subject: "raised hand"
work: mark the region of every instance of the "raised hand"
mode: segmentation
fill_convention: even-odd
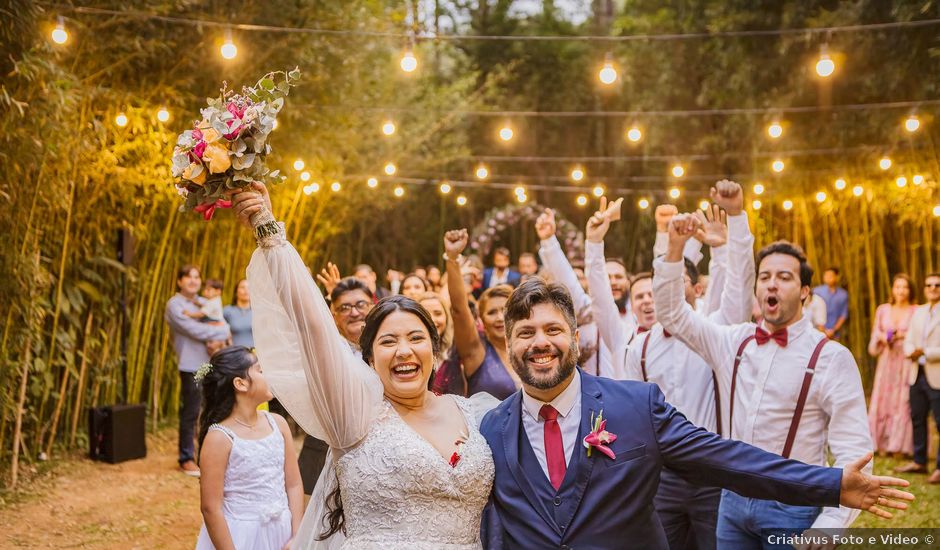
[[[665,261],[670,262],[674,262],[681,261],[683,257],[683,248],[685,244],[701,227],[702,223],[695,215],[683,213],[675,215],[670,221],[668,227],[668,233],[669,239]]]
[[[337,266],[331,262],[328,262],[327,267],[323,268],[320,273],[316,276],[317,279],[324,287],[328,296],[342,279],[340,272]]]
[[[727,212],[731,216],[735,216],[741,214],[744,206],[743,189],[738,183],[728,180],[719,180],[711,190],[710,194],[712,202],[717,204]]]
[[[544,212],[538,216],[535,227],[538,236],[540,240],[545,240],[550,238],[556,234],[557,227],[553,210],[546,208]]]
[[[232,205],[233,211],[240,222],[249,227],[252,227],[251,220],[252,215],[265,209],[273,212],[269,193],[264,183],[257,182],[252,182],[250,186],[240,190],[232,195]]]
[[[444,245],[445,253],[448,259],[456,260],[463,251],[467,245],[469,240],[469,235],[467,229],[455,230],[447,231],[444,236]]]
[[[656,207],[654,217],[656,223],[657,231],[661,233],[667,231],[669,222],[674,215],[678,214],[678,210],[676,206],[671,204],[661,204]]]
[[[705,211],[697,210],[694,214],[701,224],[700,229],[696,231],[694,238],[707,245],[713,248],[720,247],[727,243],[728,237],[727,213],[721,209],[718,205],[712,203]]]
[[[915,495],[892,487],[909,487],[909,482],[903,479],[886,476],[876,476],[867,474],[861,470],[872,460],[872,452],[867,455],[845,466],[842,476],[840,498],[840,504],[852,508],[863,510],[882,518],[889,519],[893,517],[891,513],[879,507],[901,510],[907,509],[908,503],[914,500]]]
[[[599,210],[588,220],[585,233],[586,239],[590,242],[598,243],[603,242],[611,222],[620,219],[620,211],[623,199],[620,198],[608,204],[607,198],[602,196],[601,200]]]

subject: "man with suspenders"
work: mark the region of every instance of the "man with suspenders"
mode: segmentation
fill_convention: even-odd
[[[722,434],[722,416],[716,377],[706,362],[656,323],[653,309],[652,323],[642,326],[632,343],[617,349],[614,356],[615,378],[651,382],[658,385],[668,400],[693,423],[716,433]],[[721,180],[712,191],[712,199],[717,204],[708,211],[708,232],[699,235],[712,247],[712,255],[734,258],[734,268],[709,290],[717,295],[718,308],[708,316],[716,323],[729,324],[745,321],[750,317],[754,271],[752,250],[753,240],[743,208],[743,192],[737,183]],[[655,507],[672,550],[716,548],[715,533],[721,489],[693,485],[671,470],[663,468],[655,501]],[[611,219],[616,219],[616,213],[598,212],[588,223],[586,234],[586,257],[603,257],[603,240]],[[694,305],[696,296],[694,288],[698,274],[694,263],[683,257],[685,265],[685,299],[690,306]],[[631,286],[639,293],[652,292],[652,277],[646,273]],[[610,306],[610,295],[596,297],[596,304]],[[725,225],[719,206],[723,207],[731,216]],[[643,305],[642,295],[632,301],[636,305]],[[603,268],[596,262],[588,263],[592,269]],[[684,252],[687,257],[692,248],[686,245]]]
[[[673,218],[669,226],[669,244],[666,256],[655,261],[654,294],[658,318],[663,327],[701,356],[717,373],[722,401],[729,403],[729,421],[727,436],[808,464],[825,465],[827,448],[833,456],[837,468],[871,452],[872,444],[867,422],[865,398],[857,366],[851,353],[839,343],[827,341],[802,315],[801,303],[810,291],[812,271],[800,247],[781,241],[767,246],[758,253],[756,293],[763,321],[758,325],[749,322],[725,327],[695,314],[685,302],[682,277],[682,246],[702,223],[695,217],[684,213]],[[716,537],[720,548],[761,548],[770,528],[793,534],[810,529],[844,528],[852,524],[858,513],[850,509],[791,506],[776,502],[750,499],[723,490]],[[864,470],[872,471],[870,462]]]

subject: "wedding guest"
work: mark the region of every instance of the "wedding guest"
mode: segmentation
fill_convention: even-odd
[[[451,394],[467,396],[467,383],[456,347],[454,343],[454,331],[453,320],[448,306],[438,293],[428,292],[415,298],[418,303],[427,310],[441,338],[440,362],[430,380],[431,385],[430,390],[438,394]]]
[[[820,297],[811,291],[809,295],[803,302],[803,315],[809,319],[812,325],[821,332],[825,332],[825,327],[827,320],[827,310],[825,301]]]
[[[723,401],[729,403],[729,437],[809,464],[824,465],[830,452],[836,467],[844,466],[859,456],[871,455],[872,443],[867,424],[865,397],[856,361],[848,349],[813,329],[802,315],[802,301],[811,289],[812,269],[801,249],[783,240],[763,248],[757,255],[757,294],[762,316],[762,324],[744,323],[724,327],[695,314],[684,301],[682,251],[686,241],[701,225],[695,216],[679,215],[670,220],[667,256],[655,261],[654,290],[658,319],[669,332],[701,356],[718,375]],[[798,533],[811,528],[845,528],[852,524],[858,513],[846,508],[791,506],[776,502],[756,500],[725,490],[722,494],[717,527],[718,548],[761,548],[764,541],[762,530],[784,526]]]
[[[515,392],[520,387],[521,381],[509,365],[504,320],[505,305],[512,291],[512,286],[500,285],[487,289],[478,300],[478,309],[483,327],[482,332],[478,332],[466,295],[463,278],[460,271],[459,256],[468,244],[469,237],[466,229],[447,231],[444,237],[444,243],[447,280],[454,326],[456,348],[468,383],[468,395],[485,392],[501,400]],[[508,255],[505,264],[508,270]]]
[[[493,267],[487,268],[483,271],[482,289],[485,290],[500,285],[507,284],[513,287],[518,286],[521,277],[520,273],[514,270],[510,266],[510,253],[508,249],[504,247],[499,247],[494,251],[493,258]]]
[[[415,266],[411,272],[416,275],[423,280],[427,282],[428,276],[427,270],[422,266]]]
[[[232,303],[223,308],[223,316],[230,328],[232,335],[232,344],[236,346],[242,346],[250,349],[254,348],[251,323],[252,319],[248,283],[247,279],[241,279],[236,285]]]
[[[840,271],[838,267],[833,266],[828,268],[823,274],[823,285],[818,286],[813,289],[813,294],[819,296],[826,304],[827,317],[823,331],[828,338],[838,340],[842,338],[842,329],[848,318],[848,292],[843,288],[839,287]]]
[[[528,278],[537,274],[539,270],[539,266],[535,255],[529,252],[525,252],[519,256],[518,263],[518,271],[520,275],[520,281],[524,281]]]
[[[365,284],[368,288],[370,292],[374,297],[374,302],[388,296],[393,294],[389,289],[377,286],[377,275],[371,266],[367,264],[358,264],[353,271],[353,276]]]
[[[931,412],[940,431],[940,306],[940,273],[933,273],[926,276],[924,295],[925,293],[926,303],[918,307],[912,317],[903,345],[905,355],[910,359],[908,380],[913,431],[913,461],[896,469],[897,472],[916,473],[926,473],[929,443],[928,430],[928,416]],[[940,484],[940,455],[938,455],[936,466],[928,479],[929,484]]]
[[[194,460],[195,425],[199,414],[201,397],[198,385],[194,379],[194,375],[201,365],[207,362],[210,354],[221,347],[231,334],[228,325],[217,326],[201,322],[186,315],[184,312],[194,307],[201,308],[205,301],[198,293],[202,284],[200,271],[196,266],[187,264],[178,269],[176,283],[179,291],[167,301],[164,317],[170,328],[177,357],[180,380],[178,462],[182,472],[193,477],[199,477],[200,471]]]
[[[217,352],[199,372],[205,406],[200,419],[199,464],[203,473],[200,484],[201,509],[204,520],[196,545],[196,550],[248,548],[259,550],[281,550],[289,547],[303,517],[303,497],[301,477],[296,463],[292,435],[285,419],[277,414],[257,410],[259,406],[273,397],[256,356],[245,347],[233,346]]]
[[[430,292],[430,284],[422,277],[416,273],[409,273],[403,277],[401,284],[401,289],[400,293],[410,298],[417,300],[417,297]]]
[[[877,307],[868,349],[869,353],[878,358],[869,407],[869,424],[876,452],[911,455],[913,447],[910,407],[910,387],[908,380],[909,369],[903,348],[911,318],[917,308],[912,303],[913,285],[909,276],[902,273],[894,276],[889,302]]]
[[[440,269],[435,265],[429,265],[426,267],[427,279],[431,286],[433,292],[440,292],[442,283],[442,275]]]

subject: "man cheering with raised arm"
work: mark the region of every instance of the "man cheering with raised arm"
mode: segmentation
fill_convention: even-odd
[[[870,455],[872,448],[862,384],[854,358],[846,348],[823,337],[802,315],[801,302],[809,294],[813,271],[800,248],[788,242],[775,242],[758,252],[756,292],[763,320],[760,326],[750,322],[724,327],[695,314],[684,300],[682,251],[684,244],[701,223],[694,215],[682,214],[670,220],[668,254],[655,262],[654,296],[658,318],[664,328],[700,355],[715,371],[723,388],[729,388],[730,437],[778,454],[812,464],[825,465],[827,446],[835,458],[834,466],[841,467],[860,456]],[[717,530],[718,548],[762,548],[762,530],[784,527],[792,534],[811,528],[842,528],[850,526],[859,512],[847,508],[792,506],[747,498],[728,490],[722,493]]]

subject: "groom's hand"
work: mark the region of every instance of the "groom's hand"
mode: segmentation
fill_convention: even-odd
[[[260,182],[252,182],[250,186],[235,193],[232,197],[232,208],[237,218],[244,224],[251,227],[250,219],[252,215],[266,208],[269,211],[273,212],[269,193],[265,185]]]
[[[880,507],[904,510],[908,507],[907,503],[914,500],[914,495],[908,492],[899,490],[891,487],[909,487],[909,482],[903,479],[885,476],[876,476],[867,474],[861,470],[872,460],[872,452],[846,466],[843,470],[841,485],[840,504],[851,508],[863,510],[882,518],[889,519],[893,517],[890,512]]]

